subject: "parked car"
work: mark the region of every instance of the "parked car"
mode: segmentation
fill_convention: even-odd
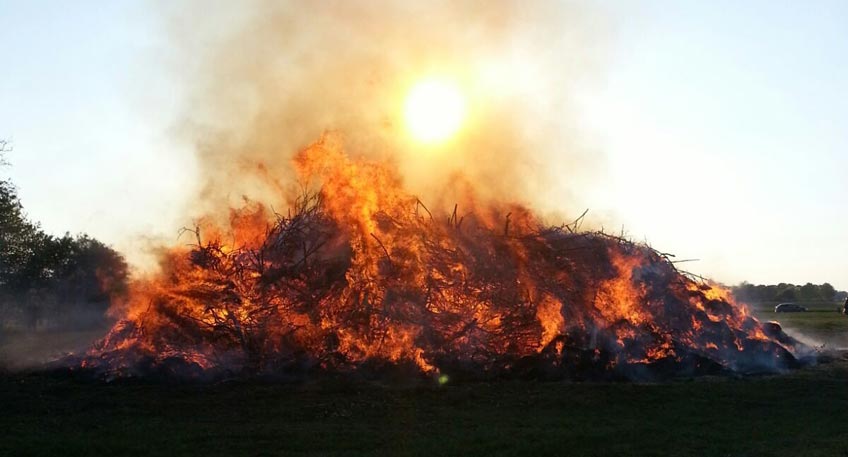
[[[774,309],[775,313],[786,312],[804,312],[808,310],[806,307],[797,304],[791,303],[782,303],[777,305]]]

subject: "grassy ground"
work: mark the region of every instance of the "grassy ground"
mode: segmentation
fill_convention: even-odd
[[[833,362],[779,376],[748,378],[705,378],[655,384],[602,383],[598,384],[511,382],[390,387],[371,384],[310,383],[306,384],[225,383],[210,385],[174,385],[131,382],[108,384],[82,381],[50,374],[0,374],[0,456],[179,455],[229,456],[250,455],[352,455],[490,456],[523,455],[611,456],[848,456],[848,360],[841,356]],[[762,320],[778,319],[785,329],[822,339],[834,347],[848,332],[848,318],[822,306],[807,313],[775,314],[771,303],[753,307]],[[82,335],[57,336],[43,335],[34,339],[8,339],[18,345],[12,352],[30,347],[52,351],[86,337]]]
[[[83,352],[96,340],[103,337],[109,329],[103,328],[72,331],[33,331],[0,329],[0,366],[12,369],[18,369],[35,366],[58,359],[70,353],[78,353]]]
[[[751,304],[752,309],[757,317],[763,321],[773,320],[779,322],[784,329],[793,336],[818,346],[823,344],[830,348],[848,348],[848,317],[836,310],[842,304],[830,303],[800,303],[808,308],[808,312],[786,313],[774,313],[774,306],[778,303]]]
[[[256,383],[233,383],[204,386],[125,383],[100,384],[44,375],[9,375],[0,377],[0,455],[80,455],[193,455],[216,456],[263,455],[411,455],[434,456],[448,455],[691,456],[848,456],[848,389],[845,384],[848,362],[842,361],[782,376],[741,379],[704,379],[658,384],[501,383],[406,387],[402,388],[371,385],[280,385]]]

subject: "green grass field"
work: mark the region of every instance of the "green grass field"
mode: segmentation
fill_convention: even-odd
[[[842,305],[834,303],[798,303],[808,308],[808,312],[788,313],[774,313],[774,306],[778,303],[762,303],[750,305],[756,316],[762,321],[775,321],[780,322],[785,331],[798,338],[818,346],[824,344],[826,348],[848,348],[848,317],[836,310]]]
[[[105,383],[76,380],[61,375],[8,373],[0,376],[0,456],[183,455],[224,456],[374,455],[459,456],[553,455],[570,456],[848,456],[848,359],[841,355],[832,362],[778,376],[688,379],[655,384],[611,383],[550,383],[520,382],[390,386],[363,383],[347,384],[327,381],[303,384],[235,382],[206,385],[173,385],[135,382]],[[753,308],[763,320],[777,319],[788,330],[819,338],[831,347],[844,340],[848,319],[835,311],[816,308],[807,313],[774,314],[773,305],[763,304]],[[44,346],[56,350],[54,345],[18,340],[16,350]],[[80,336],[65,337],[76,343]]]
[[[848,362],[842,361],[781,376],[742,379],[708,378],[659,384],[602,383],[598,384],[516,382],[436,386],[392,387],[374,385],[229,383],[203,386],[126,383],[106,384],[76,381],[43,375],[0,377],[0,455],[20,456],[161,455],[177,456],[304,455],[354,456],[358,455],[483,456],[532,455],[605,456],[848,456],[848,387]]]

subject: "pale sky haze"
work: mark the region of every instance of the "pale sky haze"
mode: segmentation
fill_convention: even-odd
[[[848,9],[844,1],[712,1],[644,1],[627,3],[595,2],[611,25],[602,71],[583,93],[577,94],[579,129],[598,156],[600,176],[577,200],[611,231],[623,229],[636,240],[646,240],[659,250],[698,260],[685,268],[729,283],[830,282],[840,289],[848,289],[848,213]],[[169,45],[159,5],[137,0],[64,2],[3,0],[0,4],[0,51],[4,67],[0,74],[0,137],[12,141],[11,167],[0,171],[16,183],[28,214],[52,233],[86,232],[129,252],[137,250],[144,237],[174,237],[184,221],[184,196],[194,192],[196,168],[191,150],[172,134],[182,102],[169,79]]]

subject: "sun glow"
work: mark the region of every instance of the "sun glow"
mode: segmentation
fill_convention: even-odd
[[[456,84],[449,81],[437,79],[428,79],[415,84],[407,96],[404,109],[404,114],[407,127],[410,133],[416,140],[426,143],[434,143],[444,141],[456,133],[461,126],[466,115],[466,100]]]

